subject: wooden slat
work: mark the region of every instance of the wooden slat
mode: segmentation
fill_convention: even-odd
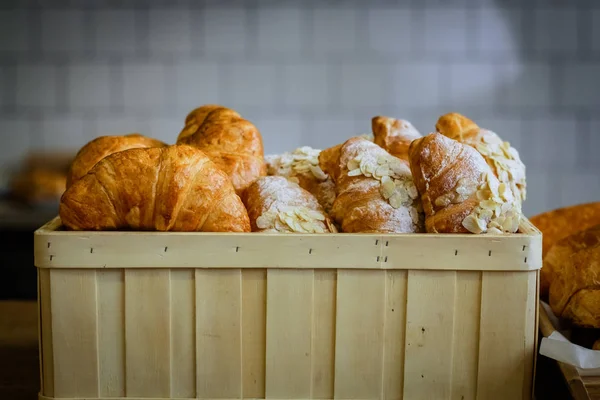
[[[196,345],[195,322],[195,277],[194,270],[172,270],[171,275],[171,396],[179,398],[192,398],[196,396]]]
[[[380,398],[382,389],[383,348],[382,343],[384,331],[384,318],[386,277],[384,271],[340,270],[338,274],[335,364],[335,397],[351,399]]]
[[[454,340],[453,331],[455,310],[456,272],[448,271],[408,271],[406,325],[406,338],[404,388],[404,399],[443,399],[450,398],[451,389],[453,358],[452,349]]]
[[[241,396],[242,389],[241,336],[241,270],[196,270],[196,306],[197,386],[197,397],[202,398],[209,398],[226,397],[237,398]]]
[[[42,365],[42,379],[41,386],[43,390],[43,394],[50,397],[54,397],[54,369],[52,323],[52,307],[51,292],[50,288],[51,283],[50,278],[51,270],[38,269],[38,274],[40,297],[38,300],[40,304],[40,328],[41,334],[40,338],[41,348],[40,346],[41,357],[40,361]]]
[[[266,398],[310,398],[312,375],[312,354],[313,290],[314,274],[312,270],[279,270],[273,269],[267,271],[267,283],[266,356],[267,360],[266,371]]]
[[[525,360],[523,380],[523,399],[528,399],[533,395],[534,389],[533,385],[534,369],[534,364],[537,353],[537,336],[538,326],[537,322],[539,318],[538,309],[538,277],[539,271],[532,271],[521,275],[517,278],[527,284],[527,300],[523,308],[525,312],[525,328],[524,332],[525,340],[525,345],[524,352]]]
[[[125,324],[124,272],[120,270],[97,270],[98,326],[99,382],[99,395],[107,397],[125,397]]]
[[[319,270],[314,272],[314,291],[313,312],[314,318],[312,340],[312,385],[311,398],[324,399],[328,399],[333,398],[334,392],[334,377],[335,359],[334,355],[335,343],[336,288],[337,280],[337,271],[333,270]]]
[[[266,270],[242,270],[242,370],[243,398],[265,398],[266,333]]]
[[[78,397],[98,397],[98,391],[97,307],[96,300],[96,271],[78,270],[55,270],[50,272],[50,290],[52,301],[52,331],[54,366],[54,396],[59,398]]]
[[[405,339],[407,282],[407,271],[386,271],[385,304],[385,318],[383,344],[383,398],[388,399],[403,399]]]
[[[528,363],[534,343],[528,342],[533,336],[526,333],[527,325],[526,318],[535,318],[534,314],[524,313],[523,309],[527,307],[528,302],[534,302],[538,299],[528,299],[530,281],[523,279],[522,273],[508,272],[483,272],[482,279],[482,289],[478,373],[477,398],[496,399],[522,399],[524,390],[523,385]],[[521,318],[515,318],[514,315],[521,315]]]
[[[126,344],[126,390],[127,396],[152,397],[170,397],[170,332],[171,328],[170,319],[170,274],[168,270],[125,270],[125,308]]]
[[[481,272],[462,271],[457,273],[456,280],[456,293],[454,307],[455,311],[453,337],[453,357],[451,400],[476,400],[476,391],[479,355],[479,348],[478,344],[479,334],[481,292]]]

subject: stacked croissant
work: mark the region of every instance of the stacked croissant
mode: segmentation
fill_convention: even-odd
[[[138,134],[99,137],[85,145],[77,154],[70,168],[66,190],[61,199],[60,216],[64,225],[70,230],[125,230],[308,233],[451,233],[496,234],[517,232],[522,215],[521,208],[526,196],[525,169],[517,151],[495,133],[480,127],[464,116],[453,112],[440,117],[433,133],[424,136],[408,121],[382,116],[372,118],[372,133],[353,137],[333,147],[321,150],[305,147],[279,155],[264,155],[262,138],[258,128],[234,110],[218,105],[205,105],[189,112],[175,144],[171,145]]]

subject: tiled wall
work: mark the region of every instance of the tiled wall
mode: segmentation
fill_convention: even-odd
[[[600,200],[600,88],[600,3],[593,1],[524,0],[304,1],[281,0],[129,1],[4,1],[0,2],[0,129],[2,140],[0,159],[4,165],[15,162],[29,149],[77,148],[98,135],[137,131],[173,143],[187,112],[200,104],[217,102],[235,108],[257,125],[263,134],[267,153],[287,151],[301,145],[323,147],[338,143],[351,135],[370,131],[370,117],[380,114],[410,119],[424,134],[432,130],[439,114],[458,110],[500,134],[518,148],[528,168],[529,197],[524,210],[529,214],[573,203]]]

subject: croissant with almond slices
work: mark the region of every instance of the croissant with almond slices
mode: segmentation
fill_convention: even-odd
[[[380,146],[394,156],[408,162],[408,150],[411,142],[416,139],[422,137],[419,131],[408,121],[382,116],[377,116],[372,118],[372,129],[375,143]]]
[[[141,148],[164,147],[166,144],[158,140],[141,135],[137,133],[125,135],[100,136],[89,142],[80,149],[71,163],[67,177],[67,182],[66,187],[69,187],[88,172],[94,165],[107,156],[114,153],[134,148]]]
[[[461,143],[436,132],[423,137],[412,142],[409,149],[410,166],[416,186],[420,194],[426,216],[425,225],[428,233],[515,233],[518,229],[521,217],[520,208],[508,186],[497,179],[480,153],[472,147]]]
[[[250,232],[250,225],[247,212],[240,198],[235,192],[230,179],[201,151],[188,145],[174,145],[160,148],[131,149],[115,153],[101,160],[85,175],[73,184],[62,196],[59,211],[60,217],[64,225],[71,230],[132,230],[230,232]]]
[[[409,167],[401,160],[391,155],[375,143],[359,137],[354,137],[341,144],[322,151],[319,157],[320,165],[324,172],[330,175],[336,184],[336,198],[332,207],[331,216],[344,233],[406,233],[423,231],[420,210],[420,203],[417,190],[413,182]]]
[[[250,184],[259,177],[266,175],[266,164],[264,160],[264,153],[262,137],[258,129],[250,122],[239,115],[236,111],[217,105],[205,105],[194,110],[187,116],[185,127],[178,136],[177,144],[186,144],[197,147],[210,157],[213,162],[230,177],[237,192],[240,196]]]

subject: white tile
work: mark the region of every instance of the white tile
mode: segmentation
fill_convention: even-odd
[[[133,10],[98,10],[93,13],[93,22],[95,30],[95,45],[99,51],[113,51],[132,52],[136,49],[135,34],[135,15]]]
[[[260,64],[234,64],[231,69],[231,78],[229,84],[229,93],[227,93],[227,99],[237,106],[252,106],[273,107],[276,103],[276,90],[279,85],[275,78],[276,74],[276,68],[274,65]]]
[[[354,136],[370,132],[361,131],[357,126],[356,118],[351,114],[335,114],[325,117],[317,117],[310,120],[308,124],[308,135],[307,145],[315,148],[324,149],[336,145],[345,141]]]
[[[331,101],[331,95],[330,90],[331,84],[331,80],[328,74],[328,65],[324,64],[304,64],[300,65],[288,65],[284,67],[284,88],[285,104],[293,107],[300,106],[327,106]]]
[[[28,49],[29,30],[27,29],[28,23],[27,13],[23,10],[7,10],[5,11],[0,11],[0,50],[5,51],[24,51]]]
[[[73,109],[84,107],[110,107],[110,75],[109,66],[105,64],[74,64],[69,66],[68,71],[68,92],[69,106]]]
[[[504,106],[533,106],[546,107],[555,103],[556,99],[551,96],[551,87],[553,87],[550,74],[550,65],[542,63],[532,63],[522,64],[511,63],[498,66],[498,75],[504,83],[498,88],[500,92],[500,103]]]
[[[598,201],[600,198],[600,174],[587,171],[585,172],[581,171],[570,174],[562,174],[553,178],[558,178],[559,182],[556,182],[556,186],[561,188],[556,193],[560,199],[559,207],[564,207],[579,204]]]
[[[357,29],[356,22],[356,10],[351,8],[340,8],[336,9],[328,8],[315,8],[313,11],[313,31],[312,35],[313,41],[313,48],[316,54],[329,53],[336,53],[355,50],[356,46],[356,33]]]
[[[561,8],[559,9],[541,9],[535,10],[534,19],[534,23],[536,28],[535,35],[535,45],[536,49],[550,51],[564,51],[575,52],[577,48],[577,10],[574,8]]]
[[[308,135],[305,128],[306,122],[294,114],[290,116],[279,116],[275,117],[269,116],[263,117],[252,121],[259,130],[263,139],[265,150],[265,154],[280,154],[286,151],[291,151],[304,145],[308,145]]]
[[[77,151],[90,140],[89,129],[85,122],[80,118],[75,117],[49,116],[42,120],[42,138],[41,149],[50,151],[59,150],[70,150]]]
[[[440,79],[439,66],[432,64],[399,64],[394,67],[392,82],[384,82],[385,86],[392,86],[394,104],[401,106],[432,106],[440,103]]]
[[[95,119],[95,136],[102,136],[123,135],[133,133],[138,133],[146,135],[149,133],[145,132],[142,132],[140,126],[136,118],[125,116],[105,116]]]
[[[600,9],[596,9],[592,11],[592,48],[595,50],[600,50]]]
[[[523,212],[527,217],[531,217],[540,213],[551,209],[552,202],[550,194],[551,185],[555,187],[556,183],[554,179],[555,174],[550,174],[549,172],[541,170],[533,171],[527,170],[527,196],[523,206]]]
[[[425,9],[425,25],[422,27],[425,40],[425,49],[431,52],[465,53],[467,48],[467,34],[466,27],[468,26],[466,9],[436,9]]]
[[[183,126],[183,122],[184,116],[180,119],[170,118],[154,118],[147,120],[148,125],[145,129],[146,135],[164,142],[168,144],[174,144]]]
[[[4,142],[0,149],[0,167],[15,165],[20,162],[22,158],[28,151],[31,145],[30,135],[31,133],[31,123],[28,119],[8,118],[0,118],[0,137],[4,138]]]
[[[127,64],[123,66],[123,81],[124,103],[125,107],[130,107],[134,109],[157,108],[164,106],[166,102],[165,94],[166,92],[165,71],[163,65],[151,64]]]
[[[206,50],[211,52],[238,55],[246,49],[246,13],[244,9],[240,8],[223,9],[207,8],[203,11],[204,21],[203,29],[205,33],[204,38],[204,45]]]
[[[368,28],[369,44],[370,48],[384,53],[401,54],[411,50],[411,22],[413,11],[410,9],[377,8],[379,9],[370,9],[368,13]]]
[[[458,64],[450,65],[448,71],[450,78],[449,86],[450,88],[450,93],[443,93],[445,102],[451,104],[460,104],[475,105],[488,104],[492,106],[496,104],[497,94],[497,86],[501,83],[501,79],[498,75],[494,64],[488,63],[469,63],[467,64]]]
[[[374,107],[386,105],[390,103],[392,89],[390,83],[390,79],[391,73],[386,66],[375,64],[364,64],[360,65],[344,64],[341,69],[341,97],[340,101],[341,105],[346,107],[363,106],[369,106]]]
[[[565,66],[565,78],[563,104],[571,106],[580,106],[594,108],[600,105],[600,82],[598,78],[600,75],[600,64],[580,64],[578,65],[569,65]]]
[[[302,35],[305,30],[303,25],[302,16],[302,11],[297,8],[259,8],[258,13],[258,47],[259,51],[266,52],[289,53],[296,54],[302,50]]]
[[[42,12],[42,44],[45,51],[80,51],[85,48],[84,37],[85,37],[84,28],[83,11],[73,10],[46,10]]]
[[[522,19],[522,11],[518,9],[508,9],[497,7],[483,8],[477,11],[478,26],[476,39],[477,49],[484,52],[500,52],[513,53],[516,59],[522,45],[521,35],[522,35],[521,23]]]
[[[220,101],[219,72],[218,64],[191,62],[183,62],[176,65],[174,73],[175,77],[177,106],[186,112],[202,104],[211,103],[217,103]]]
[[[549,117],[534,120],[531,124],[530,140],[528,142],[533,148],[534,159],[529,162],[536,168],[542,168],[557,171],[564,170],[573,171],[577,162],[577,142],[584,139],[587,136],[582,132],[577,132],[577,125],[575,119],[562,119]]]
[[[191,47],[191,32],[190,25],[192,21],[190,11],[182,9],[178,10],[172,10],[158,9],[149,11],[149,35],[148,39],[150,49],[157,52],[190,51]]]
[[[21,65],[17,67],[17,95],[16,99],[17,105],[31,107],[51,107],[56,105],[56,92],[57,88],[56,77],[56,68],[48,65]]]
[[[598,155],[598,149],[600,149],[600,119],[596,119],[592,121],[589,136],[589,142],[587,147],[588,153],[586,165],[591,165],[598,174],[600,174],[600,158]]]

